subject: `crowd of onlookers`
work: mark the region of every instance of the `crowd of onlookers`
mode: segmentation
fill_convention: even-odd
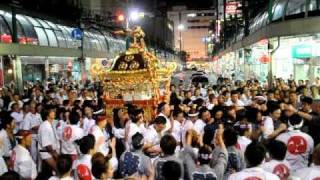
[[[145,118],[143,109],[129,103],[120,108],[113,109],[113,119],[105,117],[105,105],[103,99],[103,87],[98,83],[77,84],[69,82],[27,84],[22,94],[15,93],[13,87],[0,89],[0,179],[60,179],[64,180],[75,179],[83,180],[98,179],[137,179],[176,180],[180,179],[201,180],[248,180],[299,179],[312,180],[320,178],[320,121],[317,103],[319,96],[320,80],[318,79],[312,84],[308,81],[300,81],[275,79],[273,85],[269,87],[260,84],[257,80],[239,81],[234,82],[230,79],[219,77],[215,85],[193,84],[187,87],[183,85],[170,85],[170,102],[161,102],[156,106],[157,116],[152,119]]]

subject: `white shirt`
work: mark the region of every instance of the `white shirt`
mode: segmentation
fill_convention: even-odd
[[[262,165],[262,168],[266,171],[272,173],[276,175],[281,179],[286,179],[291,175],[290,172],[291,168],[290,164],[286,160],[280,161],[274,160],[270,160],[272,161],[267,162]]]
[[[266,140],[270,134],[271,135],[274,131],[274,125],[273,120],[272,118],[268,116],[264,116],[263,119],[263,128],[264,128],[263,132],[263,136]]]
[[[13,163],[14,171],[20,174],[23,178],[28,179],[35,179],[37,176],[37,167],[32,158],[28,150],[24,147],[20,145],[17,145],[13,150],[11,155],[11,159]]]
[[[229,180],[243,180],[252,179],[257,180],[255,179],[264,180],[280,180],[279,177],[262,169],[261,167],[255,167],[253,168],[248,168],[241,171],[237,173],[233,174],[230,175],[228,179]]]
[[[186,134],[188,130],[193,129],[194,125],[194,123],[190,120],[186,120],[186,121],[182,128],[182,141],[185,146],[186,140]]]
[[[95,125],[95,120],[91,118],[92,119],[90,119],[86,117],[83,119],[83,129],[86,135],[89,134],[89,130]]]
[[[70,176],[64,177],[65,178],[60,178],[56,176],[53,176],[48,179],[50,180],[74,180],[74,178]]]
[[[298,130],[294,130],[284,133],[280,134],[276,139],[285,143],[287,146],[286,160],[289,162],[292,168],[292,172],[308,166],[308,161],[309,157],[313,151],[314,143],[314,142],[311,136]]]
[[[45,147],[51,145],[53,150],[54,150],[57,152],[59,152],[60,145],[58,137],[55,129],[51,123],[47,120],[42,123],[41,124],[38,131],[39,145],[39,150],[46,150]],[[42,159],[47,159],[52,158],[52,155],[47,152],[40,152],[40,155]]]
[[[239,100],[235,103],[232,102],[230,98],[226,103],[225,101],[225,106],[233,106],[233,105],[238,107],[242,107],[246,105],[240,100]]]
[[[23,120],[24,120],[23,116],[24,116],[22,112],[12,112],[11,115],[12,119],[13,117],[16,123],[16,126],[15,133],[19,131],[18,130],[22,128]]]
[[[101,152],[104,156],[108,155],[109,149],[108,141],[109,137],[105,129],[102,129],[98,126],[96,125],[92,127],[90,134],[94,135],[95,139],[96,140],[95,145],[97,152]]]
[[[196,120],[196,122],[194,123],[194,127],[193,128],[199,135],[203,135],[204,133],[204,128],[206,124],[202,119],[200,119]]]
[[[174,138],[175,138],[177,142],[181,142],[182,140],[182,123],[178,122],[180,121],[174,120],[173,125],[172,133],[171,133]]]
[[[137,133],[144,134],[146,130],[146,127],[145,129],[144,124],[140,124],[139,127],[136,123],[130,122],[129,121],[128,126],[126,129],[129,131],[127,132],[128,136],[127,134],[128,138],[127,136],[128,145],[131,145],[132,137],[134,135]]]
[[[73,169],[77,170],[75,172],[76,177],[87,177],[91,176],[92,180],[93,179],[95,178],[92,176],[91,170],[92,166],[91,162],[92,156],[88,154],[84,154],[86,155],[82,155],[78,160],[74,161],[73,165]]]
[[[30,130],[35,127],[40,125],[42,123],[42,119],[40,114],[39,113],[33,114],[30,112],[27,114],[26,115],[22,124],[22,129],[25,130]],[[38,135],[34,134],[31,136],[35,139],[37,136]]]
[[[154,125],[150,125],[145,134],[144,133],[145,142],[153,145],[160,145],[160,141],[162,136],[162,133],[158,133],[154,127]]]
[[[244,136],[239,136],[237,141],[240,147],[240,151],[244,154],[247,147],[252,141],[252,140]]]
[[[316,180],[320,179],[320,166],[314,166],[312,167],[304,168],[299,170],[294,173],[293,174],[294,177],[299,177],[300,180]]]
[[[76,125],[67,125],[63,128],[63,132],[61,136],[60,135],[61,145],[61,153],[64,154],[70,154],[74,155],[78,154],[77,151],[77,146],[75,143],[75,141],[80,139],[84,136],[84,132],[82,128],[81,128]]]
[[[6,164],[2,156],[0,156],[0,176],[8,171]]]
[[[14,148],[12,147],[11,146],[10,140],[7,133],[3,128],[0,132],[0,156],[3,157],[1,156],[9,157],[11,154],[11,150]]]

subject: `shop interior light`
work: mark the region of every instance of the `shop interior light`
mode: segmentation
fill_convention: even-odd
[[[12,74],[13,72],[14,71],[10,68],[9,70],[8,68],[8,74]]]
[[[184,31],[185,26],[183,24],[179,24],[178,26],[178,30],[182,31],[183,29]]]
[[[187,14],[187,17],[196,17],[197,16],[196,13],[191,13]]]

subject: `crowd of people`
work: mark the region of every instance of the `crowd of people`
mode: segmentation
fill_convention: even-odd
[[[320,117],[315,101],[319,86],[301,80],[297,84],[292,80],[276,79],[272,87],[263,86],[255,80],[233,82],[226,78],[219,78],[216,85],[193,84],[186,88],[182,85],[170,85],[170,102],[162,102],[154,107],[158,114],[152,119],[147,119],[144,115],[144,110],[129,103],[122,107],[113,109],[113,118],[106,118],[105,113],[105,105],[103,99],[103,88],[98,84],[87,83],[80,86],[75,83],[63,83],[29,84],[25,89],[23,94],[15,94],[11,88],[0,89],[0,179],[38,179],[63,180],[76,179],[80,180],[101,179],[141,179],[174,180],[186,179],[195,180],[271,180],[299,179],[308,180],[320,179]]]

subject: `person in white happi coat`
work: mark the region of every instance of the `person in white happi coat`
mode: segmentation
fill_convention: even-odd
[[[74,180],[74,179],[71,173],[72,169],[72,158],[68,155],[60,155],[57,161],[57,172],[58,172],[56,176],[52,176],[48,179],[51,180]]]
[[[171,109],[169,105],[170,104],[168,104],[164,102],[163,102],[159,104],[158,107],[158,116],[163,116],[166,120],[165,129],[163,129],[163,133],[164,132],[168,131],[171,127],[171,122],[170,117],[171,113]]]
[[[73,163],[73,169],[75,169],[75,175],[79,180],[92,179],[93,179],[93,177],[91,171],[92,166],[91,159],[95,152],[95,146],[94,148],[95,143],[95,139],[93,135],[92,134],[88,134],[90,135],[85,136],[79,141],[80,151],[82,155]]]
[[[275,174],[282,180],[287,180],[290,175],[291,167],[288,161],[285,160],[286,152],[287,152],[287,148],[285,144],[283,142],[275,140],[271,140],[267,145],[267,149],[271,159],[264,163],[262,166],[263,169],[271,173]]]
[[[172,133],[171,131],[172,136],[176,139],[178,146],[177,150],[180,150],[180,147],[182,147],[182,136],[183,126],[185,122],[184,113],[180,109],[173,111],[173,116],[174,120],[173,122]]]
[[[53,123],[56,116],[55,109],[50,109],[46,112],[46,116],[47,120],[41,123],[41,124],[38,131],[39,139],[39,144],[40,156],[42,160],[42,175],[44,175],[45,176],[41,178],[49,178],[52,174],[52,170],[56,172],[56,164],[58,157],[59,152],[60,154],[60,144],[58,136],[54,127],[53,128]]]
[[[302,168],[308,167],[309,161],[309,157],[313,151],[314,143],[314,142],[311,136],[305,133],[300,131],[300,130],[303,125],[303,120],[299,115],[295,114],[289,118],[288,124],[289,124],[288,132],[280,134],[276,139],[285,143],[287,146],[286,160],[290,163],[293,172]]]
[[[16,136],[17,139],[19,144],[12,150],[11,157],[11,162],[13,166],[14,167],[10,170],[13,170],[18,173],[25,179],[35,179],[37,176],[37,167],[31,156],[30,151],[29,153],[28,149],[32,144],[32,132],[27,130],[19,130],[19,131]]]
[[[106,131],[107,120],[105,116],[99,116],[96,120],[96,125],[92,127],[90,131],[88,132],[93,135],[94,135],[95,139],[95,145],[96,151],[101,153],[105,156],[107,156],[109,152],[109,148],[108,143],[109,139],[109,135]]]
[[[239,126],[236,126],[237,129],[238,127],[239,134],[237,142],[238,147],[242,153],[243,154],[245,153],[246,147],[253,141],[250,138],[252,134],[252,125],[250,123],[246,122],[240,122]]]
[[[130,115],[130,117],[131,121],[130,121],[126,124],[125,131],[125,140],[127,148],[128,149],[130,149],[131,142],[132,138],[132,136],[138,132],[142,134],[144,134],[146,130],[144,122],[143,110],[138,108],[134,108],[136,109],[133,109]]]
[[[247,168],[239,172],[233,174],[229,176],[228,180],[252,180],[250,179],[257,180],[280,180],[278,176],[269,172],[265,171],[261,166],[261,165],[264,160],[266,155],[266,151],[263,145],[255,142],[252,143],[248,145],[245,153],[245,157],[247,161]]]
[[[320,144],[318,144],[315,148],[312,157],[313,164],[309,167],[297,170],[292,176],[293,177],[292,180],[319,180],[320,178]]]
[[[213,123],[213,120],[211,117],[211,114],[208,109],[204,108],[202,108],[199,113],[199,117],[202,118],[195,121],[193,129],[200,135],[203,135],[204,133],[204,128],[208,123],[209,125],[211,120]]]
[[[3,158],[3,157],[0,156],[0,176],[7,172],[8,172],[7,166]]]
[[[0,141],[0,156],[4,158],[4,159],[6,162],[9,158],[11,154],[12,149],[16,146],[16,141],[14,137],[14,129],[16,128],[16,124],[12,116],[8,115],[5,115],[1,121]]]
[[[16,123],[16,127],[14,131],[14,133],[17,133],[20,128],[21,130],[21,125],[22,125],[24,118],[22,117],[24,117],[23,113],[19,107],[19,105],[17,104],[12,104],[12,108],[11,106],[12,111],[10,115],[14,118]]]
[[[32,133],[32,146],[31,144],[30,150],[32,157],[35,162],[38,162],[38,131],[39,127],[42,122],[42,118],[40,114],[36,112],[36,104],[32,103],[31,105],[30,103],[30,112],[27,114],[26,115],[23,122],[22,127],[23,130],[30,130]]]
[[[162,116],[158,116],[153,122],[153,124],[149,126],[145,134],[144,133],[145,142],[145,146],[146,152],[152,155],[159,155],[161,151],[160,146],[160,141],[163,135],[164,135],[163,130],[165,129],[166,125],[166,119]]]
[[[70,124],[67,124],[63,129],[62,134],[59,135],[61,143],[61,153],[71,155],[72,159],[73,160],[77,159],[77,157],[78,151],[76,142],[81,139],[84,135],[84,132],[82,128],[81,128],[77,125],[80,118],[79,114],[76,112],[72,112],[70,115]]]
[[[186,135],[189,129],[190,130],[194,130],[194,125],[195,123],[198,119],[199,114],[195,109],[191,109],[189,113],[188,114],[188,118],[184,124],[182,128],[182,142],[184,146],[186,143]]]
[[[84,111],[85,115],[85,118],[83,120],[83,129],[86,135],[87,134],[88,134],[90,129],[95,125],[95,120],[93,118],[93,111],[91,107],[85,107]]]

